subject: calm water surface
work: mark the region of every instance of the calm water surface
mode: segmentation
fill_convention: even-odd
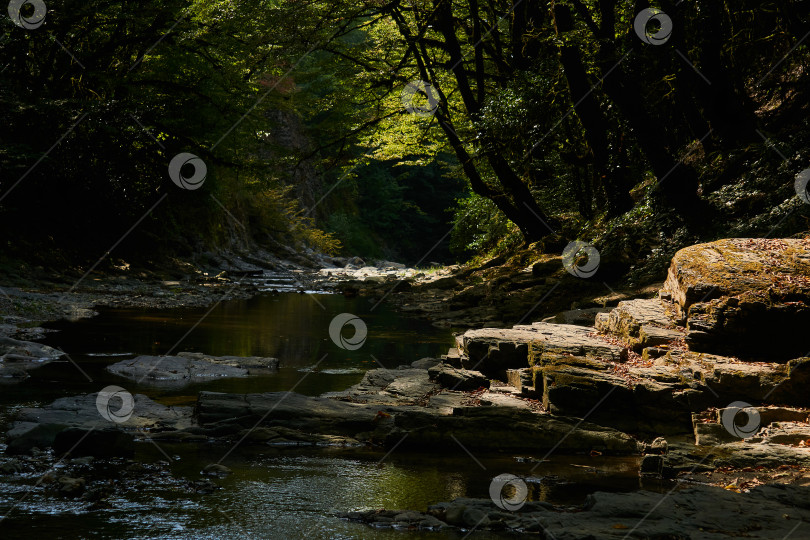
[[[41,405],[60,397],[94,392],[112,383],[135,393],[143,393],[166,405],[193,405],[199,390],[247,393],[291,390],[310,395],[343,389],[358,382],[367,368],[399,366],[423,357],[442,355],[453,342],[450,331],[433,327],[426,321],[404,317],[383,304],[374,309],[367,298],[347,299],[337,295],[304,295],[285,293],[224,302],[204,317],[209,308],[158,310],[106,310],[93,319],[51,325],[60,331],[49,335],[46,342],[67,352],[73,361],[56,362],[32,372],[32,378],[19,385],[2,387],[0,406],[5,415],[20,405]],[[167,485],[130,491],[118,489],[110,509],[86,511],[87,502],[53,498],[37,487],[0,526],[1,538],[33,537],[62,538],[368,538],[372,539],[459,538],[464,535],[376,530],[335,518],[334,512],[383,507],[424,510],[428,505],[462,496],[487,497],[490,480],[500,473],[528,474],[532,466],[507,455],[477,455],[478,464],[463,451],[442,455],[396,451],[390,453],[361,449],[251,448],[237,448],[223,463],[234,471],[228,478],[214,480],[225,489],[201,496]],[[279,373],[242,379],[223,379],[177,388],[159,388],[137,384],[107,373],[104,366],[138,354],[162,354],[183,351],[198,351],[216,355],[269,356],[280,358]],[[555,457],[533,470],[532,498],[563,504],[580,504],[594,490],[630,490],[638,488],[637,460],[581,457]],[[217,445],[186,445],[161,443],[161,449],[173,457],[168,468],[174,478],[192,481],[201,479],[200,468],[223,457],[229,447]],[[358,351],[346,351],[334,345],[328,335],[329,323],[336,314],[350,312],[366,321],[369,339]],[[0,477],[0,514],[21,497],[37,477],[22,481]],[[140,443],[136,459],[148,463],[166,459],[159,450],[148,443]],[[510,537],[475,532],[473,538]]]

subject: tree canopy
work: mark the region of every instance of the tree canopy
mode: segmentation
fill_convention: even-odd
[[[705,167],[796,123],[805,98],[808,4],[800,1],[742,1],[733,5],[704,0],[686,3],[602,0],[521,1],[481,0],[246,0],[237,2],[172,0],[141,4],[115,0],[68,2],[49,2],[43,24],[30,30],[5,19],[2,38],[0,221],[11,236],[93,251],[110,243],[167,194],[127,243],[130,249],[194,250],[202,244],[253,241],[337,250],[340,240],[348,250],[416,259],[438,241],[444,251],[452,224],[458,248],[481,248],[514,229],[527,242],[541,240],[571,224],[615,220],[642,206],[692,228],[706,225],[709,195],[735,180],[733,172],[708,179]],[[169,162],[182,151],[197,155],[208,167],[204,188],[193,192],[178,191],[166,173]]]

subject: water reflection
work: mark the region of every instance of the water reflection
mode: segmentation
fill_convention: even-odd
[[[343,389],[358,382],[365,371],[383,365],[393,367],[424,357],[444,354],[453,341],[451,331],[436,328],[426,321],[403,316],[384,304],[376,306],[367,299],[325,294],[309,295],[284,293],[259,295],[251,299],[222,302],[206,316],[209,308],[184,308],[164,310],[120,309],[104,310],[98,317],[74,322],[58,322],[49,326],[61,331],[47,335],[46,344],[61,348],[93,379],[92,383],[67,359],[31,372],[32,378],[0,397],[0,404],[46,402],[62,396],[93,392],[107,384],[117,384],[134,393],[143,393],[166,404],[193,404],[200,390],[244,393],[294,390],[310,395]],[[141,354],[157,355],[182,351],[202,352],[215,355],[266,356],[280,358],[280,368],[277,374],[239,379],[214,380],[179,388],[157,388],[138,384],[107,373],[105,367],[126,357]],[[340,348],[329,339],[328,328],[334,316],[346,311],[362,318],[368,328],[368,337],[362,348],[352,351]]]

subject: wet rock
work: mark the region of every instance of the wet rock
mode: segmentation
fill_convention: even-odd
[[[18,459],[11,459],[3,461],[0,465],[0,474],[5,475],[20,474],[25,468],[22,462]]]
[[[133,359],[124,360],[107,367],[107,371],[139,383],[179,386],[215,378],[238,377],[245,377],[249,375],[272,372],[278,368],[278,360],[274,358],[223,356],[219,357],[196,353],[181,352],[176,356],[139,356]]]
[[[127,431],[144,430],[148,431],[179,430],[187,428],[191,425],[192,407],[168,407],[157,403],[141,394],[135,394],[132,415],[125,423],[116,424],[102,417],[97,407],[97,393],[87,395],[61,398],[44,407],[19,409],[7,434],[8,453],[17,454],[31,454],[35,448],[45,448],[53,446],[57,434],[69,428],[79,428],[83,430],[111,428],[118,428]]]
[[[480,388],[489,388],[490,384],[489,380],[481,373],[477,371],[462,369],[458,369],[447,364],[440,364],[427,370],[430,378],[435,381],[445,388],[462,391],[476,390]]]
[[[86,481],[84,478],[74,478],[63,476],[57,479],[55,487],[58,493],[63,496],[70,497],[76,497],[81,496],[85,489]]]
[[[202,473],[209,476],[215,476],[224,477],[229,475],[232,473],[231,469],[226,466],[219,464],[214,463],[207,465],[203,468]]]
[[[18,360],[22,362],[28,361],[45,360],[53,360],[61,357],[64,353],[48,346],[33,342],[17,340],[9,337],[4,337],[0,336],[0,355],[5,361],[14,360]]]
[[[28,341],[23,341],[0,335],[0,383],[16,383],[28,378],[27,371],[47,364],[61,357],[65,353],[44,345]]]
[[[644,446],[643,454],[665,455],[668,451],[668,443],[666,439],[662,437],[658,437],[649,444]]]
[[[365,267],[366,265],[365,261],[359,257],[351,257],[347,262],[347,266],[360,267]]]
[[[192,491],[196,493],[203,494],[210,494],[223,488],[207,478],[202,480],[192,482],[190,486]]]
[[[510,451],[547,449],[557,446],[560,440],[565,440],[557,449],[561,452],[587,452],[595,448],[612,453],[633,453],[638,449],[635,439],[617,430],[581,422],[577,419],[553,417],[530,410],[528,404],[516,398],[503,395],[502,400],[494,400],[490,406],[460,406],[469,396],[462,392],[440,393],[417,405],[380,406],[376,403],[350,402],[321,397],[310,397],[292,393],[274,393],[241,395],[201,392],[196,410],[200,425],[217,437],[240,437],[259,423],[264,444],[276,444],[294,432],[295,440],[318,444],[354,444],[358,441],[380,443],[389,447],[400,444],[420,449],[431,448],[457,449],[459,440],[470,450]]]
[[[353,435],[373,428],[378,409],[374,407],[340,401],[322,397],[311,397],[289,392],[281,392],[258,394],[230,394],[202,391],[199,395],[196,411],[199,424],[203,426],[222,423],[237,427],[251,428],[259,419],[263,419],[263,426],[271,428],[275,426],[289,427],[303,432],[342,435]],[[427,374],[422,370],[426,379]]]
[[[649,454],[643,456],[640,466],[640,475],[643,477],[661,477],[663,469],[664,459],[662,455]]]
[[[404,530],[440,530],[447,528],[447,524],[433,516],[418,512],[403,510],[396,511],[380,510],[369,510],[367,511],[356,511],[345,513],[338,513],[337,517],[351,521],[360,522],[365,523],[375,528],[388,528]]]
[[[442,362],[440,359],[430,358],[422,358],[411,363],[411,368],[422,369],[428,369],[441,363]]]
[[[674,255],[661,295],[662,299],[672,302],[676,316],[687,326],[687,342],[692,349],[723,354],[735,354],[744,357],[767,357],[785,360],[807,353],[806,329],[810,323],[810,239],[747,239],[733,238],[684,248]]]
[[[87,488],[82,495],[83,500],[94,503],[100,503],[113,495],[115,490],[111,482],[99,485],[93,485]],[[105,504],[97,504],[96,508],[104,508]]]
[[[405,264],[389,261],[380,261],[377,263],[377,267],[383,269],[394,269],[398,270],[407,268]]]
[[[63,423],[55,423],[37,424],[33,422],[17,422],[7,433],[8,446],[6,451],[10,454],[31,454],[34,449],[45,448],[52,446],[54,439],[58,433],[67,428],[67,425]]]

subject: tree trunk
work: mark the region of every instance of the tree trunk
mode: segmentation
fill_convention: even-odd
[[[578,48],[570,44],[560,46],[560,59],[567,82],[576,113],[582,123],[585,133],[585,138],[590,148],[594,158],[595,173],[605,188],[608,217],[617,217],[632,208],[632,200],[629,193],[626,171],[620,166],[611,169],[609,147],[609,126],[592,89]],[[557,6],[554,11],[558,34],[563,34],[573,28],[573,20],[568,9],[562,6]]]

